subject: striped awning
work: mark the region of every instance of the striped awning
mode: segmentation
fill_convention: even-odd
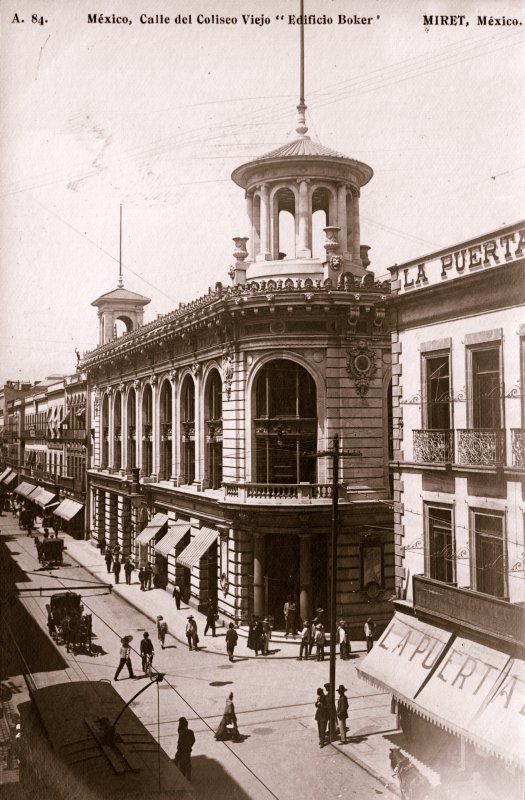
[[[6,478],[8,474],[12,471],[10,467],[7,467],[0,475],[0,484]]]
[[[194,567],[211,546],[218,539],[219,531],[207,527],[203,527],[198,530],[194,529],[195,535],[189,544],[176,559],[177,563],[190,569]]]
[[[53,512],[57,516],[67,521],[71,520],[77,513],[82,510],[83,504],[68,498],[63,500]]]
[[[11,471],[11,473],[5,478],[4,478],[3,482],[5,486],[9,486],[11,484],[16,480],[17,480],[17,475],[16,471]]]
[[[15,493],[27,499],[38,487],[36,485],[28,483],[23,481],[14,489]]]
[[[168,517],[166,514],[156,513],[145,528],[140,532],[135,541],[136,544],[144,545],[148,544],[168,521]]]
[[[169,552],[174,549],[190,530],[190,523],[174,523],[169,526],[167,532],[155,545],[155,551],[167,558]]]
[[[39,505],[40,507],[45,508],[55,500],[56,494],[47,490],[42,487],[38,487],[37,491],[33,493],[29,499]]]
[[[0,483],[7,485],[11,483],[16,477],[16,472],[10,468],[6,468],[0,476]]]

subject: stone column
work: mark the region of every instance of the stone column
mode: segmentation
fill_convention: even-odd
[[[108,467],[112,470],[114,467],[114,437],[115,433],[114,406],[114,394],[111,389],[108,398]]]
[[[176,482],[179,471],[178,459],[179,455],[179,440],[180,434],[179,419],[179,415],[177,412],[178,406],[177,402],[178,398],[178,383],[175,376],[171,379],[172,389],[172,473],[169,479],[173,482]]]
[[[353,195],[352,216],[353,221],[352,226],[352,260],[359,265],[361,263],[360,254],[360,231],[359,208],[359,194]]]
[[[310,230],[309,232],[310,224],[309,202],[308,191],[308,181],[304,179],[299,181],[298,216],[298,236],[296,254],[297,258],[308,258],[312,255],[309,248]]]
[[[254,236],[253,203],[253,194],[246,193],[245,197],[246,201],[246,209],[249,220],[249,233],[250,231],[248,250],[248,258],[251,260],[255,260],[254,243]]]
[[[264,578],[265,546],[264,535],[256,533],[253,536],[253,555],[254,585],[254,613],[256,616],[263,617],[265,612],[265,589]]]
[[[300,562],[299,567],[300,589],[300,615],[303,620],[312,620],[311,611],[312,613],[311,591],[312,569],[312,561],[311,552],[312,534],[300,534]]]
[[[121,391],[121,470],[124,474],[127,470],[128,458],[128,413],[126,388],[123,384]]]
[[[134,384],[136,392],[136,409],[135,432],[135,449],[136,465],[142,472],[142,387],[141,382],[137,380]]]
[[[337,206],[338,214],[338,219],[337,224],[340,229],[339,237],[340,247],[340,252],[345,255],[348,251],[347,210],[347,190],[345,185],[341,184],[338,188]]]
[[[270,257],[269,244],[269,190],[267,184],[262,184],[260,190],[260,260],[266,260]]]
[[[158,397],[159,395],[156,375],[151,378],[152,400],[152,475],[158,476],[160,469],[160,426],[158,402]]]

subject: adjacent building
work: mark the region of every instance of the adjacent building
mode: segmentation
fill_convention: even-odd
[[[520,222],[392,268],[393,335],[392,339],[395,530],[397,558],[400,564],[395,615],[374,653],[363,663],[363,675],[390,690],[399,702],[404,730],[410,732],[413,740],[430,744],[429,758],[443,774],[447,765],[480,772],[508,798],[523,781],[525,745],[525,574],[524,570],[525,466],[525,257],[525,222]]]
[[[170,588],[177,581],[191,603],[198,607],[215,600],[222,616],[242,622],[252,614],[272,617],[277,628],[283,624],[283,607],[288,597],[295,600],[300,617],[310,619],[318,608],[328,616],[332,474],[330,449],[335,432],[340,434],[342,447],[353,454],[343,458],[340,474],[340,531],[337,556],[337,614],[347,618],[361,634],[364,619],[371,615],[381,627],[390,617],[395,574],[389,470],[390,339],[387,324],[388,281],[378,282],[369,268],[368,248],[360,242],[359,197],[372,175],[370,167],[310,140],[303,122],[297,140],[235,169],[232,178],[246,194],[249,236],[236,237],[230,286],[219,282],[207,294],[145,325],[143,310],[149,299],[119,286],[93,303],[99,310],[99,347],[83,355],[82,366],[88,377],[90,402],[88,426],[94,438],[88,477],[89,531],[97,546],[120,544],[124,553],[155,564],[157,585]],[[316,251],[316,235],[324,228],[321,252]]]

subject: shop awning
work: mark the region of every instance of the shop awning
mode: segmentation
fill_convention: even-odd
[[[4,480],[12,471],[10,467],[7,467],[0,475],[0,482],[1,484]]]
[[[11,471],[11,473],[5,478],[4,478],[3,482],[5,486],[9,486],[11,484],[16,480],[17,480],[17,474],[15,471]]]
[[[33,493],[38,487],[36,485],[28,483],[23,481],[15,488],[14,492],[27,499],[31,493]]]
[[[525,766],[525,727],[523,715],[525,707],[525,661],[518,659],[510,659],[493,688],[470,725],[471,730],[479,737],[489,742],[502,758],[513,763],[518,762]]]
[[[77,513],[82,510],[83,504],[80,503],[71,499],[64,499],[53,512],[57,516],[67,521],[71,520]]]
[[[203,526],[200,530],[196,530],[196,534],[189,544],[176,559],[177,563],[190,569],[194,567],[210,547],[217,539],[219,534],[217,530],[211,529]]]
[[[33,493],[29,499],[37,504],[44,509],[46,507],[55,500],[56,494],[52,492],[46,490],[42,487],[38,487],[36,492]]]
[[[148,544],[168,521],[168,517],[166,514],[156,513],[145,528],[138,535],[135,540],[135,544],[145,545]]]
[[[169,552],[173,550],[190,530],[190,523],[174,523],[168,527],[167,533],[155,544],[155,551],[167,558]]]
[[[411,616],[396,613],[378,641],[357,670],[359,675],[373,684],[385,689],[401,700],[412,699],[430,675],[439,657],[452,637],[452,633],[431,625]]]

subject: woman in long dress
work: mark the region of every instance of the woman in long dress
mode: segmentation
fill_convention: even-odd
[[[227,698],[224,713],[222,719],[215,735],[215,739],[221,741],[225,741],[229,740],[238,741],[241,739],[237,726],[237,722],[233,700],[233,693],[230,693]]]

